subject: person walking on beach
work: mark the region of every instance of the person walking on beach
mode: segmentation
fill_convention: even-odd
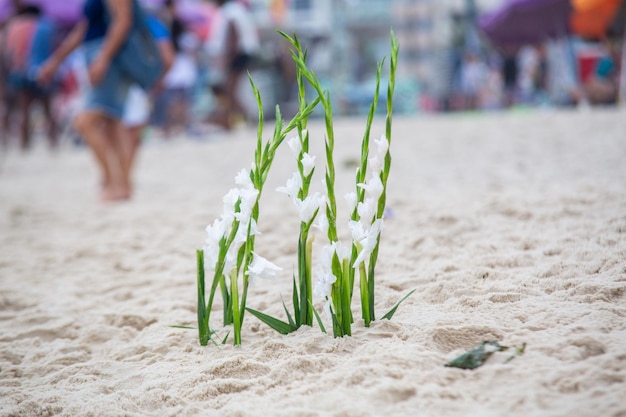
[[[130,76],[126,75],[114,59],[130,32],[133,22],[133,9],[137,0],[85,0],[82,18],[62,43],[42,66],[39,72],[39,80],[45,84],[49,83],[65,58],[78,47],[82,45],[88,66],[89,89],[86,93],[83,107],[74,119],[74,127],[89,146],[94,156],[101,175],[101,199],[108,202],[124,200],[131,197],[132,189],[129,174],[124,168],[123,135],[121,121],[128,92],[132,82]]]
[[[57,144],[57,126],[55,118],[52,112],[51,103],[55,88],[55,84],[45,87],[38,83],[33,73],[40,57],[49,52],[55,37],[55,25],[45,17],[42,16],[39,7],[29,5],[23,6],[18,2],[15,16],[11,18],[7,25],[2,53],[2,61],[6,67],[8,76],[6,87],[10,95],[14,97],[20,121],[20,138],[22,150],[28,150],[31,146],[31,113],[32,105],[37,102],[41,104],[48,127],[48,137],[51,147],[55,148]],[[6,109],[8,118],[12,117],[10,109]],[[6,119],[5,128],[10,124]]]
[[[215,0],[221,13],[220,19],[216,23],[216,28],[209,45],[209,52],[213,57],[214,66],[218,67],[223,73],[223,80],[213,86],[213,90],[217,97],[219,107],[215,113],[209,116],[208,121],[216,124],[227,129],[232,129],[237,118],[246,119],[246,111],[237,94],[237,87],[242,76],[249,67],[254,56],[258,51],[260,43],[258,31],[251,14],[241,2],[234,0]]]
[[[130,178],[137,155],[142,139],[142,134],[150,119],[151,104],[151,100],[154,100],[154,93],[163,89],[162,85],[158,85],[150,94],[138,86],[133,84],[130,89],[125,105],[122,122],[126,138],[122,141],[123,145],[123,165],[124,175]],[[175,55],[175,51],[168,30],[155,14],[148,13],[146,17],[146,23],[152,35],[157,42],[164,66],[164,75],[170,69],[174,61]]]

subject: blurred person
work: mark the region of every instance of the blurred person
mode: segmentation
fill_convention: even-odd
[[[184,23],[178,16],[175,0],[165,0],[165,13],[161,14],[163,20],[170,32],[171,43],[175,54],[173,62],[163,81],[163,89],[156,99],[155,106],[154,120],[163,130],[166,137],[170,136],[173,129],[186,129],[190,123],[191,103],[195,86],[199,76],[197,52],[199,45],[199,41],[195,35],[187,29]]]
[[[11,123],[16,105],[15,93],[10,89],[8,80],[9,76],[8,62],[6,62],[4,52],[6,48],[6,37],[7,27],[12,16],[8,16],[0,25],[0,103],[1,107],[0,122],[0,143],[3,149],[8,148],[8,136],[12,129]]]
[[[575,93],[579,102],[584,101],[592,105],[607,105],[616,104],[618,99],[620,70],[619,66],[620,62],[619,46],[610,42],[605,38],[602,42],[606,50],[606,54],[598,60],[590,77],[582,86],[579,92]]]
[[[131,86],[125,105],[122,121],[126,138],[123,142],[123,169],[125,177],[132,178],[133,169],[142,139],[142,135],[150,119],[151,105],[151,101],[154,97],[155,93],[162,90],[162,81],[156,86],[155,91],[148,93],[136,85]],[[169,32],[162,22],[154,14],[149,14],[146,18],[148,26],[153,36],[157,41],[164,64],[164,75],[170,68],[174,60],[175,53],[173,45],[171,41]]]
[[[508,108],[514,105],[516,101],[519,71],[517,55],[517,51],[506,51],[504,54],[501,68],[504,92],[503,91],[504,101],[504,107]]]
[[[6,66],[7,74],[7,94],[15,100],[13,103],[9,102],[9,106],[16,106],[19,115],[20,125],[20,143],[23,150],[31,148],[31,113],[32,105],[37,102],[41,104],[48,127],[48,140],[53,149],[57,144],[57,127],[55,118],[52,113],[51,102],[56,85],[52,85],[45,87],[38,83],[34,72],[38,64],[50,54],[56,31],[55,25],[46,18],[42,17],[40,9],[35,6],[24,6],[18,5],[17,14],[7,23],[3,53],[3,61]],[[5,128],[9,125],[12,112],[8,108],[5,117]]]
[[[489,73],[489,70],[486,64],[473,52],[467,52],[464,57],[463,63],[461,68],[460,79],[461,88],[464,98],[464,110],[475,110],[481,107],[481,94],[486,85]]]
[[[234,0],[214,0],[219,7],[220,17],[217,21],[209,46],[210,52],[213,57],[214,70],[223,73],[222,79],[214,82],[213,91],[217,98],[217,109],[207,120],[226,129],[232,129],[238,118],[246,120],[247,116],[245,108],[237,94],[237,88],[240,80],[245,71],[249,69],[254,57],[258,52],[260,45],[258,30],[251,14],[244,4]]]
[[[120,123],[126,99],[132,80],[122,70],[114,58],[126,39],[133,24],[134,8],[138,6],[135,0],[85,0],[82,18],[62,43],[42,66],[39,72],[39,79],[44,83],[49,83],[66,57],[79,46],[83,47],[88,67],[88,76],[90,84],[82,108],[74,118],[74,127],[89,146],[94,156],[101,175],[101,199],[108,202],[129,199],[132,193],[130,179],[123,169],[124,159],[122,148],[123,132]]]

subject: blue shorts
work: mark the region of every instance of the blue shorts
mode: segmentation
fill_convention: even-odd
[[[133,83],[131,79],[123,73],[114,60],[113,60],[102,81],[96,85],[90,85],[85,97],[84,106],[84,110],[96,110],[116,119],[122,119],[126,101],[130,87]],[[102,43],[102,38],[96,40],[92,40],[84,44],[84,49],[87,66],[97,57]]]

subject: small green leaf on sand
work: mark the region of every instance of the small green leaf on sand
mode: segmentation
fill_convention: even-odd
[[[462,354],[444,365],[448,367],[454,367],[464,369],[474,369],[484,364],[484,363],[493,353],[507,350],[508,347],[499,345],[499,343],[495,341],[483,341],[470,350]]]

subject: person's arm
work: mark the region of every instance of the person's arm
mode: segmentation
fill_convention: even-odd
[[[58,68],[68,55],[78,47],[83,41],[88,25],[87,19],[82,19],[72,30],[67,36],[61,44],[45,62],[40,69],[38,76],[39,81],[46,86],[51,81]]]
[[[105,38],[98,55],[89,68],[89,76],[92,84],[98,84],[104,76],[112,60],[126,39],[129,32],[132,26],[133,19],[132,0],[106,0],[108,11],[110,15],[110,23]]]
[[[169,39],[165,39],[158,42],[159,51],[162,57],[164,70],[163,71],[163,77],[167,73],[173,64],[175,57],[176,53],[172,44]]]

